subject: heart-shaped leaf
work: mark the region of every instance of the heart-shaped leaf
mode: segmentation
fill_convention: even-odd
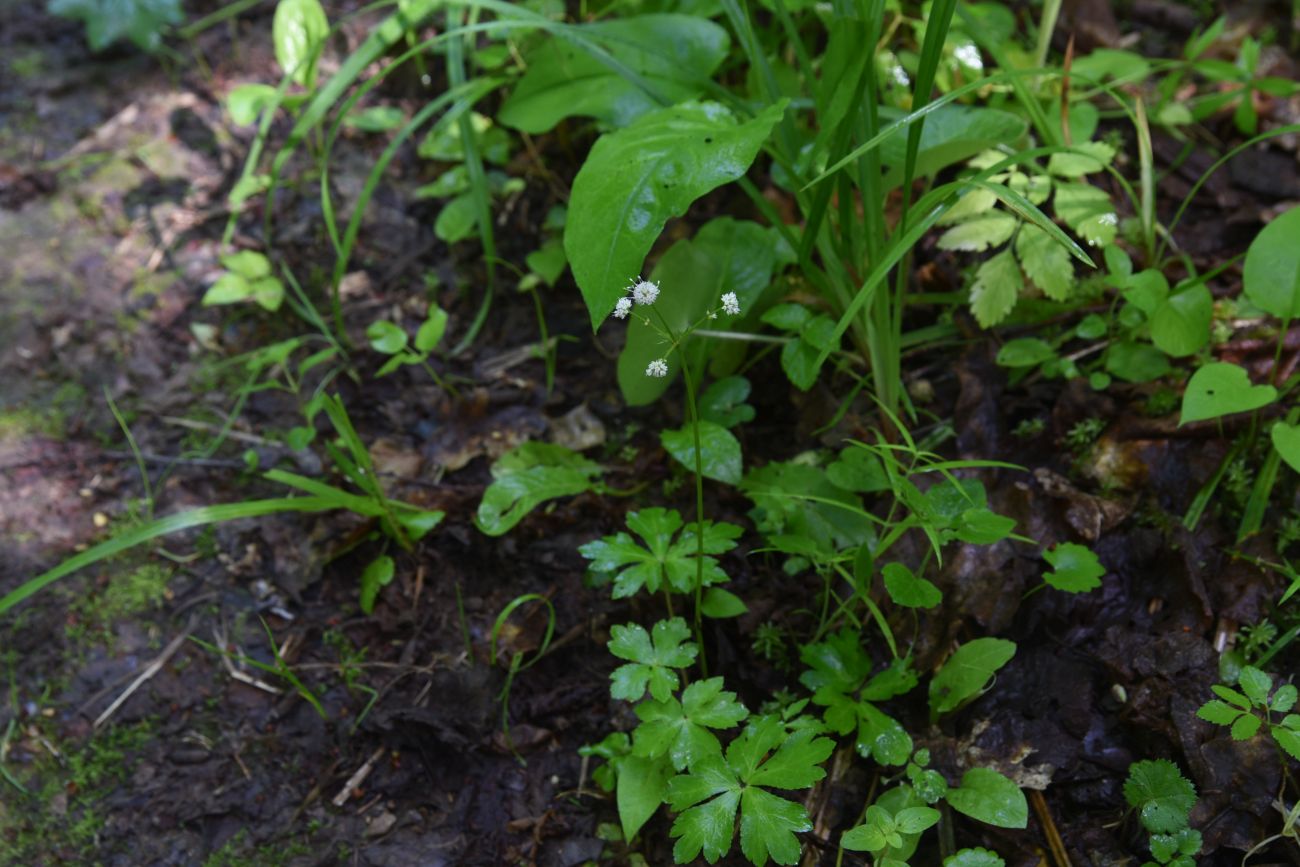
[[[564,241],[571,267],[596,328],[609,315],[631,279],[641,273],[645,258],[669,218],[683,215],[694,200],[717,187],[742,177],[785,109],[785,100],[766,108],[753,119],[740,124],[726,107],[713,102],[688,102],[645,115],[629,126],[598,138],[573,183]]]
[[[1237,365],[1223,362],[1213,362],[1203,366],[1195,372],[1188,382],[1183,398],[1180,425],[1195,421],[1215,418],[1235,413],[1255,410],[1276,401],[1277,390],[1269,385],[1252,385],[1245,369]]]
[[[726,428],[712,422],[702,420],[699,424],[701,455],[701,472],[704,477],[734,485],[739,483],[742,476],[742,456],[739,441]],[[669,453],[691,472],[695,471],[695,439],[692,425],[688,424],[681,429],[662,431],[661,438],[664,446]]]
[[[1300,426],[1290,424],[1283,422],[1278,422],[1271,429],[1271,438],[1274,446],[1284,461],[1296,471],[1300,473]]]
[[[1243,290],[1248,299],[1258,307],[1273,315],[1283,319],[1300,318],[1300,207],[1295,207],[1272,221],[1258,234],[1249,247],[1243,268]]]

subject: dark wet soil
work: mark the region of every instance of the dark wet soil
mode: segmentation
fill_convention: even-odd
[[[625,511],[641,502],[690,508],[689,490],[659,447],[656,431],[680,412],[673,400],[643,411],[621,406],[609,356],[617,335],[592,336],[571,282],[545,293],[549,333],[559,334],[557,380],[548,392],[532,300],[505,285],[477,342],[443,366],[462,386],[452,401],[415,366],[377,380],[373,355],[357,353],[358,380],[339,376],[336,385],[392,496],[447,513],[446,522],[406,553],[370,617],[357,609],[358,575],[380,548],[360,518],[336,513],[245,520],[180,535],[85,569],[17,608],[0,627],[5,696],[0,706],[0,864],[500,865],[671,864],[666,818],[653,819],[635,853],[613,837],[617,812],[577,749],[636,722],[626,704],[608,698],[608,626],[656,614],[586,586],[578,545],[619,528]],[[200,307],[201,294],[217,272],[226,194],[240,171],[252,133],[229,126],[219,99],[235,82],[272,79],[265,9],[195,41],[204,64],[164,65],[132,55],[88,56],[75,26],[21,2],[0,10],[0,269],[0,594],[110,532],[156,514],[282,493],[247,469],[247,456],[329,478],[322,454],[280,444],[299,419],[297,398],[278,390],[240,396],[240,354],[297,334],[294,320]],[[1245,626],[1272,616],[1280,579],[1230,555],[1240,503],[1222,502],[1190,531],[1181,518],[1232,445],[1215,430],[1175,431],[1171,416],[1150,416],[1150,390],[1118,386],[1103,394],[1050,382],[1008,385],[988,336],[909,360],[936,396],[926,410],[953,423],[946,454],[1024,465],[983,475],[993,505],[1041,543],[1090,542],[1108,569],[1102,588],[1085,596],[1033,593],[1041,572],[1036,552],[1014,544],[953,549],[938,580],[946,600],[937,612],[895,626],[914,638],[919,669],[933,669],[958,641],[996,633],[1020,647],[991,692],[935,728],[918,702],[895,708],[951,779],[973,763],[999,768],[1032,793],[1030,829],[1011,833],[956,820],[955,844],[995,848],[1012,864],[1060,863],[1049,844],[1057,834],[1072,864],[1115,864],[1146,857],[1145,842],[1120,790],[1131,761],[1171,757],[1197,784],[1207,863],[1238,864],[1244,851],[1282,827],[1274,806],[1283,768],[1263,738],[1239,743],[1193,716],[1218,678],[1219,650]],[[429,170],[412,156],[398,160],[366,219],[344,310],[354,340],[380,315],[417,324],[425,275],[437,274],[453,337],[463,336],[477,309],[486,271],[472,242],[450,248],[433,238],[431,211],[411,196]],[[581,495],[538,511],[503,538],[486,538],[471,523],[492,459],[522,439],[555,437],[565,415],[584,406],[600,424],[590,451],[624,487],[647,483],[639,501]],[[799,633],[817,578],[787,575],[750,540],[724,562],[752,613],[709,627],[706,652],[751,708],[797,677],[750,652],[755,629],[768,619]],[[802,395],[786,387],[758,389],[756,421],[740,430],[751,466],[864,434],[873,417],[864,403],[819,440],[810,435],[835,413],[841,382]],[[1200,267],[1240,253],[1271,207],[1297,195],[1233,164],[1189,211],[1178,238]],[[865,864],[831,845],[883,779],[844,749],[806,803],[818,821],[804,864]],[[275,248],[301,274],[332,259],[310,183],[277,204]],[[534,177],[499,232],[503,259],[519,263],[534,247],[557,185]],[[1158,140],[1165,210],[1214,156]],[[380,146],[361,135],[345,137],[334,161],[340,191],[357,190]],[[537,655],[546,625],[543,606],[522,605],[493,644],[497,614],[525,593],[551,600],[557,636],[535,664],[511,678],[507,660]],[[710,515],[747,525],[748,501],[733,490],[711,491]],[[536,145],[560,178],[573,176],[575,144],[541,139]],[[284,679],[265,671],[280,656],[319,701],[320,713]],[[119,408],[148,467],[148,490],[108,402]],[[959,263],[923,248],[925,267],[956,283]],[[1088,418],[1104,422],[1096,441],[1072,448],[1068,433]],[[1279,175],[1294,180],[1295,154],[1284,142],[1268,153]],[[261,213],[240,218],[238,239],[263,247]],[[1276,843],[1254,863],[1296,863],[1296,850]],[[1260,560],[1277,560],[1271,526],[1251,551]],[[785,382],[771,358],[753,370],[756,381]],[[1021,420],[1044,421],[1029,439],[1013,433]],[[1291,671],[1295,653],[1281,654],[1274,670]]]

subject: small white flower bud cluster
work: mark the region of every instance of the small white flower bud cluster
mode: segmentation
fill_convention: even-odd
[[[651,377],[660,378],[665,377],[668,372],[668,368],[666,360],[661,358],[653,360],[650,362],[646,370],[646,375]]]
[[[740,307],[737,295],[733,292],[727,292],[721,296],[721,302],[723,311],[729,315],[735,316],[740,314]]]

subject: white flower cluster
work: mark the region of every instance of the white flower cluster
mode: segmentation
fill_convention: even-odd
[[[652,377],[661,378],[666,376],[668,372],[668,368],[666,360],[661,358],[653,360],[649,364],[646,371],[646,375]]]
[[[632,311],[634,302],[639,305],[652,305],[657,299],[660,291],[658,284],[638,278],[633,280],[629,288],[630,296],[625,295],[617,301],[613,314],[615,318],[626,319]]]
[[[723,311],[729,315],[735,316],[740,314],[740,307],[737,295],[733,292],[727,292],[721,296],[721,302]]]

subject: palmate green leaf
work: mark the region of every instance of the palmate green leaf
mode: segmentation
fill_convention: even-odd
[[[992,676],[1012,658],[1016,651],[1016,644],[1009,640],[993,638],[979,638],[962,645],[949,659],[931,681],[929,691],[931,714],[932,720],[955,709],[968,699],[984,690]]]
[[[532,134],[548,131],[568,116],[592,116],[609,126],[622,127],[662,105],[656,98],[565,38],[552,35],[525,56],[527,70],[497,114],[501,123]],[[578,25],[570,30],[601,47],[622,64],[636,71],[666,103],[678,103],[698,95],[728,52],[730,40],[725,29],[706,18],[679,14],[650,14]]]
[[[1075,274],[1069,251],[1039,227],[1027,223],[1022,225],[1016,238],[1015,251],[1028,278],[1050,298],[1057,301],[1067,301],[1075,284]]]
[[[595,477],[603,471],[601,466],[564,447],[547,443],[527,442],[500,457],[490,469],[494,480],[485,490],[475,518],[475,525],[487,535],[498,536],[508,531],[537,506],[549,499],[577,494],[593,489],[596,485]]]
[[[710,864],[730,851],[737,810],[740,814],[742,852],[756,865],[764,865],[770,859],[780,864],[796,864],[801,851],[795,833],[811,829],[811,823],[801,806],[758,788],[765,785],[783,788],[807,788],[826,774],[821,765],[834,749],[834,742],[805,729],[787,735],[781,718],[769,715],[748,726],[728,747],[726,760],[715,757],[670,780],[666,801],[680,814],[670,833],[679,840],[674,848],[674,858],[682,864],[703,852]]]
[[[940,249],[962,251],[982,252],[990,247],[1000,246],[1010,238],[1019,222],[1014,216],[1000,211],[990,211],[971,218],[950,228],[938,239],[937,244]]]
[[[1118,225],[1118,217],[1109,196],[1105,191],[1086,183],[1057,183],[1054,201],[1056,214],[1092,246],[1106,246],[1114,241]]]
[[[690,628],[681,617],[657,622],[651,634],[638,624],[616,625],[611,628],[611,636],[608,646],[610,653],[629,662],[616,669],[611,675],[611,696],[616,699],[639,701],[648,689],[655,700],[666,702],[678,687],[679,679],[675,669],[688,667],[694,660],[698,651],[694,644],[686,641],[690,636]]]
[[[1143,825],[1152,833],[1174,834],[1187,826],[1190,812],[1196,801],[1196,792],[1192,783],[1185,779],[1173,762],[1162,760],[1141,760],[1130,766],[1128,778],[1123,787],[1125,797],[1130,805],[1138,810]]]
[[[716,737],[708,729],[730,729],[748,716],[748,711],[737,701],[734,693],[723,689],[723,678],[717,677],[694,682],[684,690],[680,701],[672,698],[666,701],[648,701],[636,706],[635,711],[642,722],[634,732],[634,755],[652,758],[667,755],[676,769],[681,770],[721,756],[721,747]]]
[[[1261,230],[1249,247],[1243,268],[1243,290],[1246,296],[1255,306],[1283,320],[1289,320],[1300,317],[1300,240],[1300,207],[1294,207],[1276,218]]]
[[[735,292],[743,314],[754,307],[779,263],[791,261],[795,256],[774,229],[751,222],[722,217],[707,222],[692,239],[675,242],[660,258],[649,278],[663,288],[650,316],[653,322],[679,334],[700,320],[707,310],[718,308],[720,296],[727,292]],[[657,331],[636,314],[629,320],[626,343],[618,362],[619,388],[630,405],[643,405],[656,401],[675,380],[681,365],[680,352],[687,352],[694,371],[703,370],[711,345],[704,340],[693,340],[666,356],[666,347]],[[665,358],[669,369],[666,377],[648,377],[645,372],[650,360]],[[722,316],[708,324],[714,328],[726,328],[732,317]]]
[[[949,789],[946,799],[952,808],[970,817],[997,827],[1019,829],[1027,827],[1028,805],[1023,792],[1014,782],[996,771],[986,768],[972,768],[964,773],[959,787]]]
[[[1211,362],[1200,367],[1189,380],[1184,392],[1179,425],[1257,409],[1276,401],[1277,391],[1272,385],[1253,385],[1245,368],[1227,362]]]
[[[630,280],[642,271],[644,260],[669,218],[682,215],[694,200],[717,187],[742,177],[785,109],[785,101],[767,107],[752,120],[739,124],[728,109],[714,102],[689,102],[643,115],[630,126],[598,138],[573,183],[564,240],[571,267],[588,308],[594,330],[609,315]]]
[[[700,472],[704,477],[734,485],[741,481],[743,466],[740,443],[730,431],[714,422],[699,421],[700,456]],[[681,429],[661,431],[661,440],[666,450],[683,466],[693,472],[696,467],[696,448],[694,426],[689,423]]]
[[[87,41],[93,51],[101,51],[120,39],[129,39],[142,50],[153,52],[161,45],[161,34],[167,25],[180,23],[184,18],[179,0],[52,0],[48,5],[49,12],[59,16],[84,21]]]
[[[862,645],[859,635],[852,630],[846,628],[828,636],[825,641],[803,645],[800,652],[800,660],[810,668],[800,676],[800,682],[814,692],[827,690],[831,693],[849,693],[857,690],[871,672],[872,664]]]
[[[1101,586],[1101,578],[1106,571],[1093,551],[1085,546],[1074,543],[1062,543],[1043,553],[1043,558],[1054,570],[1044,574],[1045,583],[1055,589],[1071,593],[1081,593],[1090,591]]]
[[[1012,310],[1023,288],[1023,281],[1020,269],[1011,250],[1007,249],[993,256],[980,265],[976,272],[976,278],[970,290],[972,312],[981,327],[988,328],[1000,323]]]

